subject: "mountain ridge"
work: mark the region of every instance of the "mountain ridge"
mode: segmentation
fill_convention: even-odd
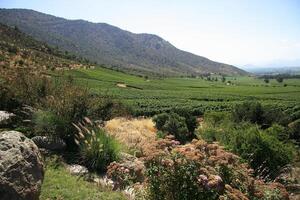
[[[12,26],[16,26],[22,31],[38,40],[48,43],[49,45],[56,46],[62,49],[96,62],[113,68],[138,73],[170,75],[182,75],[214,73],[232,75],[246,75],[246,72],[231,65],[215,62],[203,57],[178,49],[170,43],[157,35],[145,33],[133,33],[115,26],[110,25],[106,23],[93,23],[80,19],[70,20],[39,12],[33,10],[21,9],[0,9],[0,22]]]

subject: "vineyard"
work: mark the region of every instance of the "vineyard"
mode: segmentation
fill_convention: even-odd
[[[129,105],[133,108],[136,115],[152,115],[173,109],[186,108],[195,115],[199,115],[208,110],[214,110],[221,111],[230,109],[232,106],[245,100],[256,100],[260,102],[264,105],[273,105],[278,108],[287,109],[292,108],[300,103],[300,79],[287,79],[280,83],[273,79],[266,83],[261,79],[254,77],[226,77],[226,81],[222,81],[220,77],[216,76],[208,78],[182,78],[148,79],[148,77],[138,77],[103,68],[97,68],[95,69],[85,69],[65,71],[63,75],[72,77],[76,83],[89,88],[92,93],[97,94],[106,95]]]

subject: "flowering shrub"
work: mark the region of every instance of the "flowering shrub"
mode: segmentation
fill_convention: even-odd
[[[203,175],[199,172],[200,164],[191,160],[190,160],[179,154],[174,154],[167,157],[159,157],[155,159],[151,159],[146,162],[148,183],[148,199],[162,200],[169,199],[187,200],[192,199],[204,199],[210,200],[217,199],[219,190],[222,190],[223,186],[222,179],[217,176],[212,176],[208,177]]]
[[[155,142],[155,146],[157,150],[149,154],[145,159],[147,182],[147,199],[219,199],[264,199],[267,194],[263,191],[278,189],[278,196],[282,199],[288,199],[287,193],[283,186],[277,183],[267,184],[260,180],[253,178],[253,170],[249,168],[246,164],[241,163],[239,157],[231,153],[227,152],[220,146],[217,143],[209,144],[202,140],[193,140],[190,144],[182,145],[174,144],[170,138]]]
[[[108,168],[108,173],[113,180],[123,188],[129,185],[140,183],[138,189],[135,193],[138,194],[138,199],[151,200],[186,200],[195,199],[212,200],[216,199],[225,200],[268,200],[274,198],[283,200],[288,199],[288,194],[283,186],[278,183],[273,183],[267,184],[262,180],[256,179],[252,176],[254,171],[245,164],[241,162],[239,157],[232,153],[225,151],[224,148],[216,143],[209,144],[203,140],[198,140],[194,139],[190,144],[180,145],[178,141],[174,140],[174,136],[169,135],[164,139],[159,139],[144,146],[143,157],[137,159],[143,162],[145,167],[144,170],[138,170],[133,168],[136,166],[129,166],[122,163],[112,163]],[[265,191],[276,191],[277,192],[267,192]]]

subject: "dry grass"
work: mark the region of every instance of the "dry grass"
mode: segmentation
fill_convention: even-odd
[[[120,142],[124,144],[130,149],[134,149],[140,151],[142,151],[144,146],[148,143],[153,141],[156,140],[156,131],[155,126],[152,120],[153,119],[145,118],[135,118],[131,119],[121,118],[116,118],[106,122],[105,129],[108,133],[114,136]]]

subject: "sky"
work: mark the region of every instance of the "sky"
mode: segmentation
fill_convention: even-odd
[[[300,0],[0,0],[0,8],[26,8],[69,19],[83,19],[92,22],[104,22],[135,33],[150,33],[158,35],[171,43],[178,48],[184,50],[206,57],[213,60],[239,66],[251,65],[260,66],[300,66]]]

